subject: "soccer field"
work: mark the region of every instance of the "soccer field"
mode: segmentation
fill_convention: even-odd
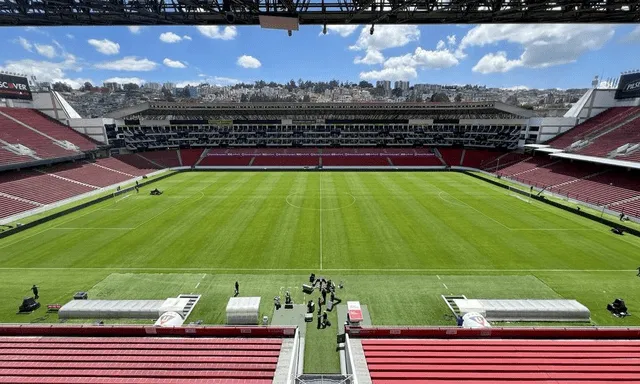
[[[297,303],[307,300],[298,289],[311,272],[345,283],[345,289],[337,293],[343,301],[353,299],[368,305],[374,324],[395,325],[453,324],[440,294],[463,294],[471,298],[566,298],[579,300],[591,309],[593,323],[601,325],[640,325],[637,315],[622,319],[613,318],[604,307],[616,297],[625,298],[631,314],[640,313],[640,282],[634,270],[640,263],[640,239],[630,235],[612,236],[608,227],[546,205],[511,195],[507,191],[461,173],[430,172],[187,172],[174,175],[134,193],[115,198],[4,239],[0,240],[0,288],[4,297],[0,304],[0,320],[7,322],[57,321],[57,315],[46,316],[42,309],[31,315],[15,315],[22,298],[29,295],[32,283],[40,286],[42,304],[66,303],[76,291],[87,290],[91,298],[164,298],[191,292],[204,295],[189,321],[201,319],[207,324],[223,323],[227,299],[233,292],[233,282],[240,281],[242,295],[262,296],[262,313],[272,317],[272,298],[290,288]],[[165,192],[160,196],[149,196],[149,190],[156,187]]]

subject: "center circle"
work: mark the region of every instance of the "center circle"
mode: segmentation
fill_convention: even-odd
[[[291,194],[286,197],[286,203],[291,206],[297,208],[306,210],[323,211],[331,211],[340,210],[354,205],[356,201],[356,197],[351,194],[352,193],[344,192],[342,193],[333,194],[327,195],[323,195],[314,199],[310,199],[308,195],[301,193],[295,193]],[[339,197],[346,195],[350,197],[352,200],[344,205],[338,206],[333,206],[333,207],[328,204],[328,199],[339,199]],[[313,202],[317,202],[321,200],[321,204],[317,204],[323,208],[316,207],[312,207],[304,206],[304,199],[309,199]]]

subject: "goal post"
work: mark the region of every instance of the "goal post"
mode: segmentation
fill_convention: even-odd
[[[522,189],[511,186],[508,186],[508,195],[519,199],[528,203],[532,200],[531,199],[532,190],[526,191]]]

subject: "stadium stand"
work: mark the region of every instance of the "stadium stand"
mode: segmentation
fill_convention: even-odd
[[[37,171],[13,171],[0,174],[0,192],[10,195],[42,204],[51,204],[77,195],[95,190],[96,188],[84,184]]]
[[[635,119],[617,128],[598,137],[589,145],[575,152],[582,155],[592,156],[605,157],[618,148],[626,144],[633,143],[640,143],[640,117],[636,117]]]
[[[83,135],[66,126],[65,126],[33,109],[19,108],[0,108],[0,111],[10,116],[35,129],[42,134],[47,135],[57,140],[63,141],[67,141],[75,145],[82,151],[89,151],[97,148],[97,144]]]
[[[554,148],[564,149],[579,141],[594,137],[623,122],[638,113],[640,110],[632,107],[616,107],[610,108],[578,125],[566,132],[546,142]]]
[[[6,143],[11,145],[15,145],[19,144],[33,151],[36,160],[43,159],[48,159],[73,156],[82,154],[81,152],[64,148],[53,140],[37,131],[27,128],[4,115],[0,114],[0,126],[4,127],[0,131],[0,139]],[[0,112],[3,112],[5,109],[0,108]]]
[[[27,163],[35,160],[35,158],[30,156],[24,155],[16,154],[7,149],[0,147],[0,165],[21,164]]]
[[[600,206],[607,205],[640,196],[640,173],[637,171],[631,171],[612,169],[587,178],[574,181],[576,182],[559,185],[550,189],[551,192],[559,193],[564,196]]]
[[[409,329],[394,329],[399,336],[382,329],[370,331],[381,333],[386,331],[387,336],[373,337],[366,329],[359,330],[360,335],[351,333],[350,348],[353,354],[363,354],[366,364],[355,368],[360,381],[369,378],[375,384],[383,384],[417,382],[440,383],[556,383],[635,382],[640,381],[640,342],[634,329],[616,329],[598,336],[599,329],[563,329],[543,328],[522,330],[505,328],[488,330],[484,329]]]
[[[463,166],[475,168],[483,168],[494,161],[503,154],[502,152],[483,150],[477,149],[473,150],[469,150],[465,149],[462,155],[462,161],[461,165]]]
[[[182,149],[180,150],[180,154],[182,161],[182,165],[185,166],[194,166],[199,160],[203,152],[203,149]]]
[[[0,218],[4,218],[39,207],[39,205],[15,198],[11,198],[0,195]]]
[[[163,168],[176,167],[181,166],[179,157],[178,150],[168,150],[164,151],[156,151],[146,152],[140,155],[149,161]]]
[[[134,154],[117,155],[113,157],[128,166],[127,171],[121,170],[126,173],[135,174],[140,174],[140,172],[144,172],[142,174],[155,170],[162,168],[162,167],[152,162],[139,154]],[[121,167],[123,166],[119,165]]]
[[[438,150],[446,164],[450,166],[460,166],[462,159],[463,149],[455,148],[438,148]]]
[[[597,164],[578,162],[574,163],[561,161],[553,162],[545,164],[543,160],[537,160],[541,165],[534,168],[516,175],[512,175],[511,178],[516,180],[538,188],[546,188],[572,182],[587,177],[591,176],[603,171],[603,168]]]
[[[283,345],[292,343],[293,330],[274,328],[259,329],[247,327],[243,335],[239,328],[203,327],[195,329],[189,334],[182,328],[170,329],[163,338],[163,328],[153,333],[161,336],[145,336],[144,327],[109,327],[95,332],[91,327],[34,327],[17,329],[3,325],[0,347],[3,352],[0,358],[0,383],[57,383],[72,382],[95,383],[184,383],[273,383],[279,364],[287,370],[290,360],[286,359],[290,355],[283,351]]]
[[[255,155],[255,149],[238,149],[231,148],[227,149],[211,149],[199,163],[200,166],[249,166]]]
[[[44,172],[86,184],[96,187],[105,187],[124,182],[132,178],[132,175],[128,175],[121,172],[117,172],[109,168],[103,167],[97,167],[93,164],[88,162],[81,162],[77,163],[65,164],[56,165],[50,168],[43,168]]]
[[[499,173],[503,176],[513,176],[522,174],[533,170],[539,167],[552,163],[557,160],[552,160],[547,156],[537,156],[533,157],[529,157],[519,162],[501,169]]]

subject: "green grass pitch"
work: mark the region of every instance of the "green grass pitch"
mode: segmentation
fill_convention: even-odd
[[[640,239],[630,235],[614,236],[608,227],[549,206],[510,195],[507,191],[461,173],[429,172],[185,172],[152,184],[165,192],[162,196],[148,196],[149,188],[104,202],[7,238],[0,240],[0,322],[57,322],[57,317],[40,310],[30,315],[15,315],[17,308],[33,283],[40,286],[42,304],[66,303],[75,291],[88,290],[91,298],[164,298],[191,292],[204,295],[188,321],[202,320],[207,324],[223,323],[226,303],[236,280],[240,282],[241,294],[262,296],[262,314],[272,316],[272,298],[288,287],[294,287],[294,301],[308,300],[298,289],[311,272],[345,282],[345,289],[337,293],[342,300],[358,300],[368,305],[375,325],[433,325],[452,324],[441,294],[462,294],[472,298],[575,298],[590,308],[594,325],[640,325],[640,280],[634,271],[640,264]],[[604,307],[616,297],[624,298],[633,316],[621,320],[611,316]],[[338,364],[336,354],[307,360],[307,369],[318,371]],[[309,340],[325,339],[335,347],[335,329],[321,332],[309,329]]]

